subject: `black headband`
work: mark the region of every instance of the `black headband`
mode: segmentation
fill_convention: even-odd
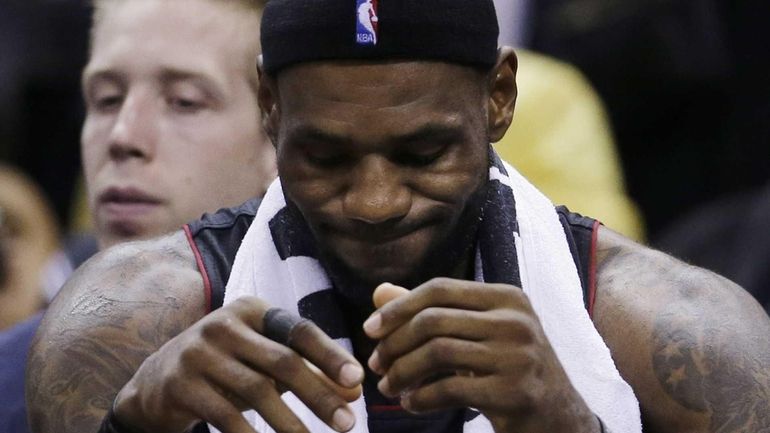
[[[267,73],[274,74],[284,68],[295,64],[323,60],[433,60],[490,68],[496,65],[498,30],[496,14],[492,0],[269,0],[263,15],[261,33],[264,68]]]

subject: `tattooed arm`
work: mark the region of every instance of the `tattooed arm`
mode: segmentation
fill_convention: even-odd
[[[101,254],[82,267],[61,291],[47,312],[31,349],[27,371],[27,399],[32,430],[36,432],[95,432],[116,395],[145,359],[165,343],[204,315],[206,306],[202,279],[196,268],[194,257],[183,234],[179,233],[153,241],[125,244]]]
[[[34,433],[95,433],[111,404],[117,421],[138,431],[169,433],[187,432],[203,420],[224,433],[255,432],[240,413],[247,408],[255,409],[276,431],[309,432],[279,396],[284,390],[293,392],[315,415],[339,432],[350,430],[355,418],[343,397],[355,393],[363,378],[363,369],[349,353],[310,321],[301,321],[291,329],[288,347],[263,336],[264,317],[270,306],[255,297],[243,297],[206,315],[202,280],[183,233],[155,241],[123,245],[92,260],[72,278],[47,313],[31,350],[27,373],[27,400]]]
[[[669,256],[634,243],[607,229],[602,229],[599,240],[598,261],[598,284],[594,314],[596,326],[610,348],[621,373],[633,388],[640,402],[646,432],[770,433],[770,321],[762,308],[742,289],[733,283],[711,272],[685,264]]]

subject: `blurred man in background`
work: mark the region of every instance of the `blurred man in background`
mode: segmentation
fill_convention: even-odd
[[[97,0],[94,5],[90,59],[83,73],[83,93],[87,110],[82,133],[82,154],[89,206],[95,223],[95,234],[102,249],[121,242],[155,236],[175,229],[206,212],[235,205],[262,195],[275,174],[275,152],[262,130],[256,95],[258,86],[256,63],[260,50],[258,29],[264,0],[236,0],[224,2],[209,0],[163,0],[121,1]],[[27,431],[22,390],[3,390],[6,397],[18,403],[13,414],[0,414],[6,433]],[[25,351],[39,321],[38,317],[24,325],[21,338],[1,342],[0,353]],[[23,376],[23,361],[11,369],[5,369],[4,375]]]
[[[259,50],[259,34],[253,30],[259,25],[261,1],[157,1],[97,2],[92,33],[92,55],[83,75],[83,90],[87,111],[82,137],[83,162],[90,206],[101,247],[109,246],[125,240],[156,236],[198,217],[205,211],[238,204],[263,193],[274,176],[274,151],[262,132],[256,99],[257,75],[255,64]]]

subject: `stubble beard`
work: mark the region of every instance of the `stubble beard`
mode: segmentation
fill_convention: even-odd
[[[383,282],[389,282],[406,288],[410,290],[433,278],[439,277],[462,278],[472,279],[477,234],[485,201],[488,182],[485,182],[473,192],[461,214],[446,231],[444,235],[431,242],[424,257],[406,276],[385,281],[375,280],[367,276],[366,270],[357,270],[350,267],[332,250],[318,242],[319,260],[332,281],[337,292],[347,301],[359,307],[372,308],[371,296],[375,288]]]

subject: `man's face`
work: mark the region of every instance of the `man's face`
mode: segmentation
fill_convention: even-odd
[[[174,229],[207,211],[238,204],[263,192],[274,173],[274,152],[261,129],[255,91],[255,67],[258,54],[258,16],[229,3],[206,0],[143,0],[135,1],[109,2],[105,13],[94,33],[91,59],[84,72],[83,86],[87,107],[87,116],[82,135],[82,150],[89,200],[101,245],[106,246],[128,239],[154,236]]]
[[[484,80],[479,72],[461,66],[423,62],[378,64],[319,63],[296,66],[280,73],[276,83],[279,102],[276,136],[278,144],[278,168],[287,197],[304,216],[317,240],[326,263],[344,271],[356,281],[371,286],[385,281],[404,284],[414,284],[436,272],[452,272],[434,268],[446,258],[445,267],[453,267],[447,249],[467,249],[469,241],[466,235],[478,220],[479,196],[486,183],[488,167],[488,144]],[[455,245],[458,239],[466,245]]]

